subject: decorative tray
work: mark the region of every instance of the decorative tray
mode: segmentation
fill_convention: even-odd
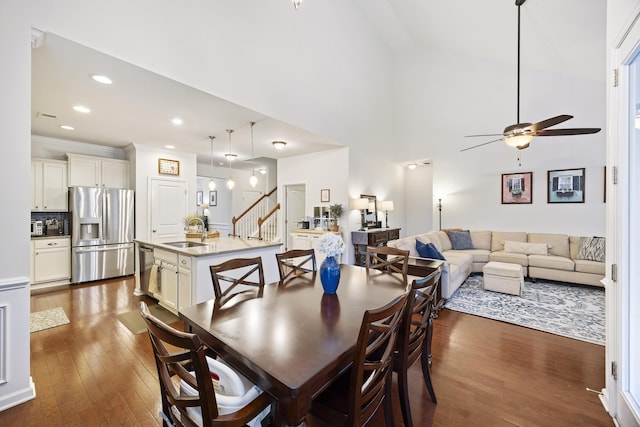
[[[200,238],[203,234],[199,232],[187,232],[186,234],[186,238]],[[217,231],[212,231],[207,233],[207,238],[212,238],[219,237],[220,233]]]

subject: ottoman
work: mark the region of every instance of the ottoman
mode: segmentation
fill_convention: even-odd
[[[491,261],[483,266],[483,288],[487,290],[520,296],[524,286],[524,281],[522,267],[518,264]]]

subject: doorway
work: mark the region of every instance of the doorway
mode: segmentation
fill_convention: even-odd
[[[291,233],[294,229],[300,228],[299,222],[306,219],[306,184],[284,185],[284,207],[285,217],[284,219],[286,239],[282,239],[285,244],[285,251],[293,248]]]

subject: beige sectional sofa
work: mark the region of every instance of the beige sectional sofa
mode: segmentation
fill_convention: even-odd
[[[574,236],[563,234],[490,231],[474,231],[469,232],[474,249],[454,249],[448,234],[444,231],[433,231],[388,242],[388,246],[409,250],[411,257],[420,257],[416,247],[416,238],[424,243],[432,243],[446,259],[441,278],[441,290],[443,298],[450,298],[453,293],[467,278],[472,272],[482,272],[482,268],[488,261],[497,261],[522,265],[523,274],[533,279],[543,279],[595,286],[602,286],[601,281],[605,275],[605,262],[586,259],[584,246],[590,244],[591,238]]]

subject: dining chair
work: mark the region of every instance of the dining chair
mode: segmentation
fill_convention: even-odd
[[[214,391],[213,376],[209,368],[211,361],[205,356],[206,348],[197,335],[177,330],[163,322],[151,314],[145,302],[140,302],[140,312],[149,333],[159,378],[162,404],[162,410],[160,414],[164,420],[163,424],[168,426],[170,421],[176,426],[200,426],[204,427],[219,426],[240,427],[248,424],[255,425],[261,417],[272,416],[272,411],[275,405],[269,406],[273,403],[268,395],[253,385],[243,396],[228,396]],[[232,409],[223,405],[223,399],[233,402],[248,402]]]
[[[365,426],[371,421],[379,408],[383,406],[386,426],[393,426],[392,393],[392,377],[393,355],[408,294],[405,293],[384,306],[376,309],[367,310],[364,314],[350,370],[343,374],[313,401],[311,411],[312,415],[323,420],[333,426]]]
[[[217,305],[224,305],[232,298],[238,294],[243,293],[249,290],[253,287],[258,289],[258,295],[262,294],[265,283],[263,268],[262,263],[262,258],[258,256],[254,258],[238,258],[229,260],[217,265],[210,266],[210,271],[213,283],[215,297]]]
[[[280,282],[291,276],[295,276],[310,272],[318,271],[314,249],[293,249],[288,251],[276,254],[277,263],[280,277]]]
[[[366,265],[367,271],[372,270],[378,270],[390,273],[400,273],[403,278],[404,284],[407,285],[407,278],[409,251],[385,246],[367,246],[366,251]]]
[[[394,353],[393,370],[398,375],[398,389],[403,419],[406,427],[412,426],[409,398],[407,371],[419,357],[420,358],[424,381],[433,403],[437,403],[436,397],[430,375],[431,353],[432,325],[436,292],[440,281],[441,272],[438,268],[426,277],[414,280],[412,283],[401,326],[399,336]]]

